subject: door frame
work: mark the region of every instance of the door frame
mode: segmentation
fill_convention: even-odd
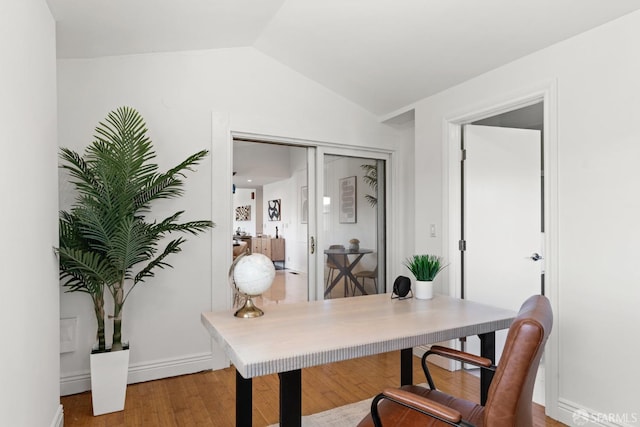
[[[253,140],[257,142],[274,143],[284,145],[291,145],[314,149],[315,164],[308,164],[308,173],[316,172],[317,178],[314,186],[308,183],[308,187],[310,204],[308,237],[314,236],[315,240],[315,247],[316,261],[313,266],[310,258],[308,262],[308,299],[311,301],[323,299],[324,280],[320,279],[320,275],[324,273],[324,255],[320,256],[318,250],[322,247],[324,239],[318,224],[320,217],[317,212],[322,209],[321,205],[312,210],[313,203],[318,202],[318,194],[322,194],[323,182],[323,175],[318,167],[325,154],[330,154],[360,157],[366,157],[387,160],[387,165],[385,177],[387,211],[386,218],[386,249],[385,284],[389,284],[394,274],[400,274],[395,266],[401,265],[399,245],[399,233],[392,230],[401,230],[399,222],[399,206],[397,200],[400,189],[397,173],[398,154],[394,150],[359,146],[296,138],[270,135],[233,130],[229,126],[227,130],[229,137],[229,142],[232,146],[234,139]],[[230,200],[228,212],[219,222],[229,224],[228,229],[231,230],[232,218],[232,204]],[[231,171],[233,163],[233,150],[229,149],[227,156],[229,186],[231,186]],[[225,255],[231,264],[230,255]],[[315,196],[314,202],[310,201]]]
[[[461,212],[461,154],[460,145],[462,125],[542,102],[544,122],[543,128],[544,172],[544,205],[545,233],[544,237],[545,257],[545,294],[549,299],[556,317],[555,321],[556,325],[548,341],[545,356],[545,406],[547,414],[557,419],[559,410],[558,399],[559,395],[558,370],[559,363],[558,310],[558,192],[557,101],[557,82],[552,80],[518,92],[479,101],[478,105],[444,118],[442,147],[443,161],[443,255],[448,258],[449,266],[447,270],[449,295],[460,297],[460,252],[457,245],[460,238],[459,225],[462,221]]]

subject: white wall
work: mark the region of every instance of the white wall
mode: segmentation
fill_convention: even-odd
[[[129,381],[136,381],[210,368],[211,343],[198,317],[202,311],[229,307],[230,293],[226,278],[231,257],[228,242],[232,232],[231,167],[231,131],[394,149],[398,136],[395,130],[379,123],[370,114],[251,48],[123,56],[84,60],[58,60],[59,116],[59,145],[80,149],[89,144],[95,124],[110,110],[122,105],[134,106],[146,119],[161,167],[165,168],[201,148],[212,148],[212,155],[186,181],[186,194],[178,206],[186,209],[186,219],[211,218],[218,225],[211,233],[188,240],[182,253],[172,259],[173,269],[161,270],[153,280],[134,291],[124,310],[123,335],[132,343]],[[61,295],[62,316],[79,315],[81,322],[78,351],[61,356],[63,392],[74,392],[88,388],[88,352],[93,342],[94,326],[89,304],[78,295]]]
[[[0,424],[10,426],[61,426],[62,414],[59,399],[59,331],[58,268],[53,249],[57,244],[57,184],[55,23],[44,0],[4,0],[0,5],[0,136],[3,154],[0,158],[0,179],[3,183],[0,229],[4,242],[1,248],[2,294],[0,301],[0,321],[3,326],[2,339],[3,347],[0,364]]]
[[[263,229],[265,235],[274,238],[277,236],[285,239],[285,260],[289,261],[284,263],[286,267],[297,271],[306,272],[306,265],[303,260],[299,259],[299,254],[296,245],[296,239],[297,235],[296,230],[299,219],[297,205],[299,198],[296,192],[297,187],[299,192],[298,180],[293,178],[279,181],[269,184],[263,186]],[[268,204],[270,200],[280,200],[281,206],[281,219],[278,221],[273,221],[269,219],[268,210]],[[293,256],[294,262],[290,262]]]
[[[324,249],[328,249],[329,245],[341,244],[347,249],[350,244],[350,239],[359,239],[361,248],[373,249],[377,247],[377,222],[376,208],[371,206],[365,197],[366,193],[375,196],[375,192],[361,179],[366,172],[361,168],[361,164],[375,164],[375,160],[362,158],[329,156],[324,165],[325,182],[323,196],[327,196],[331,199],[330,209],[322,216],[321,223],[324,234],[328,240]],[[340,179],[356,175],[356,223],[340,223],[339,192],[339,185]],[[357,270],[373,270],[377,263],[377,253],[365,254],[357,266]]]
[[[234,235],[239,227],[240,231],[248,234],[246,235],[251,235],[255,236],[256,232],[256,220],[258,207],[256,205],[255,195],[256,193],[256,189],[237,188],[233,196],[233,225]],[[236,208],[244,206],[250,206],[250,219],[247,221],[240,221],[236,220]],[[252,192],[254,196],[253,200],[251,196]]]
[[[423,188],[432,186],[430,182],[414,181],[415,171],[415,121],[411,120],[397,127],[401,133],[403,141],[399,146],[398,157],[394,179],[403,184],[404,188],[398,195],[394,205],[391,210],[397,217],[397,221],[400,225],[398,232],[399,239],[391,250],[397,254],[401,264],[407,258],[414,254],[421,244],[421,239],[416,239],[416,224],[424,221],[422,213],[414,213],[415,207],[415,188]],[[406,267],[399,265],[392,276],[392,280],[400,274],[411,278],[413,277]],[[436,235],[441,234],[442,230],[438,229]],[[387,286],[392,289],[393,281]]]
[[[428,223],[442,224],[443,119],[495,100],[502,100],[545,82],[557,82],[557,159],[558,223],[549,225],[558,229],[558,247],[557,282],[546,285],[551,295],[556,295],[555,332],[559,341],[559,401],[546,403],[566,423],[572,425],[572,413],[577,407],[592,412],[639,415],[637,385],[640,381],[640,371],[635,367],[640,344],[636,338],[640,315],[638,308],[640,295],[637,242],[640,238],[640,199],[638,195],[640,146],[640,57],[640,11],[622,18],[495,70],[416,104],[416,250],[442,251],[441,237],[429,238]],[[629,424],[638,425],[639,421],[628,418]]]
[[[307,224],[301,223],[301,188],[307,185],[307,161],[305,149],[296,148],[288,151],[292,172],[289,178],[268,184],[263,186],[263,201],[262,212],[264,233],[272,237],[276,235],[275,227],[278,227],[278,236],[285,239],[285,268],[304,273],[308,272],[307,243]],[[268,202],[275,199],[281,199],[281,221],[270,221],[268,214]]]

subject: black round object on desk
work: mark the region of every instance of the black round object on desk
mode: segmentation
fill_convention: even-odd
[[[398,276],[395,280],[393,286],[393,293],[399,298],[404,298],[408,295],[411,290],[411,281],[408,277],[404,276]]]

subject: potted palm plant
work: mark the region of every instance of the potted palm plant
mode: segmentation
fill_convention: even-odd
[[[196,235],[214,226],[210,220],[178,222],[184,211],[179,211],[161,220],[146,219],[155,200],[179,198],[183,193],[183,177],[209,153],[205,150],[197,152],[166,172],[159,172],[159,166],[151,162],[156,156],[143,119],[135,109],[122,107],[109,113],[107,118],[97,126],[95,139],[82,155],[66,148],[61,149],[62,168],[69,172],[72,184],[77,192],[75,202],[69,211],[61,211],[59,221],[60,246],[58,250],[61,282],[68,292],[85,292],[91,297],[97,322],[97,345],[91,355],[92,397],[95,415],[124,409],[128,364],[128,345],[122,341],[122,309],[132,290],[139,284],[153,277],[157,268],[171,267],[165,258],[179,252],[186,241],[184,237],[168,238],[172,233],[180,232]],[[113,298],[113,313],[107,317],[113,322],[113,335],[109,349],[105,337],[105,290]],[[118,373],[106,373],[98,364],[109,366],[123,365]],[[113,395],[119,393],[114,402],[103,402],[103,398]],[[101,380],[106,380],[106,390],[101,388]],[[113,385],[115,379],[119,379],[119,384]]]
[[[431,299],[433,296],[433,281],[439,272],[447,266],[442,264],[442,258],[435,255],[425,254],[421,255],[415,255],[405,260],[404,265],[409,269],[416,279],[415,288],[415,297],[418,299]]]

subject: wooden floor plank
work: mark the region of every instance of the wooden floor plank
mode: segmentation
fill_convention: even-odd
[[[125,411],[93,417],[90,392],[62,397],[65,427],[157,427],[184,427],[201,426],[230,427],[235,425],[235,372],[233,368],[211,371],[136,384],[128,385]],[[384,388],[399,385],[399,352],[393,352],[320,366],[303,370],[302,379],[303,394],[302,413],[308,415],[372,397]],[[254,391],[253,426],[262,427],[278,422],[278,395],[279,384],[277,374],[253,379]],[[437,387],[445,392],[471,400],[479,401],[479,379],[465,372],[451,372],[433,366],[433,376]],[[543,407],[533,404],[534,427],[560,427],[565,425],[545,417]],[[425,382],[418,358],[414,358],[414,382]]]

